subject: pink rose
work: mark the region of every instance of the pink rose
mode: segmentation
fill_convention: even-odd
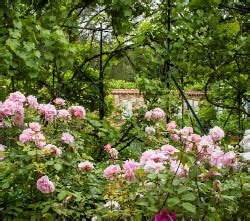
[[[224,167],[227,167],[233,165],[234,162],[236,158],[236,154],[232,151],[228,151],[230,152],[225,153],[223,157],[222,158],[222,163]]]
[[[86,116],[86,112],[84,107],[80,106],[72,106],[68,109],[70,113],[74,116],[78,118],[85,118]]]
[[[21,92],[17,91],[18,92],[11,93],[8,98],[8,100],[15,102],[21,104],[19,103],[24,103],[26,100],[26,98]]]
[[[54,105],[48,104],[40,104],[38,108],[38,112],[43,115],[45,120],[49,122],[53,121],[53,120],[57,114],[57,111]]]
[[[36,122],[33,122],[29,124],[29,126],[33,131],[37,131],[36,132],[41,130],[41,125],[40,124]]]
[[[172,121],[166,125],[168,133],[169,132],[173,132],[176,127],[177,126],[175,121]]]
[[[61,98],[60,99],[59,97],[55,99],[54,102],[56,105],[60,105],[61,106],[65,105],[65,100]]]
[[[214,141],[220,141],[223,137],[224,139],[225,134],[224,132],[220,127],[216,126],[214,128],[210,129],[209,134],[212,138]]]
[[[146,117],[147,121],[151,121],[150,120],[152,116],[152,112],[151,111],[147,111],[145,115],[145,119]]]
[[[27,98],[27,101],[30,107],[34,109],[37,109],[39,105],[37,101],[37,98],[31,95],[30,94]]]
[[[70,133],[66,132],[67,133],[62,133],[61,137],[61,141],[66,144],[70,144],[74,142],[74,138]]]
[[[111,144],[105,144],[104,146],[104,150],[108,152],[109,152],[111,148]]]
[[[104,171],[104,177],[108,178],[106,179],[111,179],[116,176],[121,172],[121,169],[119,165],[111,165],[107,167]]]
[[[32,139],[34,134],[36,133],[30,129],[26,129],[24,130],[23,131],[21,135],[20,133],[19,140],[21,143],[25,143],[34,140]]]
[[[0,145],[0,152],[5,152],[6,150],[6,146],[1,144]],[[0,153],[0,161],[1,161],[7,156],[5,154]]]
[[[55,187],[53,183],[53,182],[50,181],[48,177],[49,176],[43,176],[37,180],[37,189],[41,191],[43,193],[50,193],[55,191]]]
[[[134,172],[138,167],[139,164],[133,160],[126,160],[123,165],[124,173],[125,177],[127,180],[131,180],[135,178],[135,172]]]
[[[87,161],[83,162],[82,162],[78,164],[78,169],[81,171],[90,171],[94,169],[95,168],[93,164],[91,162]]]
[[[33,135],[32,139],[35,143],[36,145],[39,149],[43,149],[43,148],[46,144],[46,140],[44,135],[41,133],[37,133]]]
[[[148,126],[145,128],[145,132],[148,134],[155,134],[155,129],[152,127]]]

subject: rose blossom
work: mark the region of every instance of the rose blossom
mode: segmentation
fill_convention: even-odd
[[[43,176],[37,180],[37,189],[41,191],[43,193],[50,193],[55,191],[55,187],[53,183],[53,182],[50,181],[48,177],[49,176]]]
[[[123,165],[124,173],[125,177],[127,180],[131,180],[135,178],[135,174],[134,172],[138,167],[138,163],[133,160],[126,160]]]
[[[60,99],[59,97],[55,99],[54,102],[56,105],[60,105],[61,106],[65,105],[65,100],[61,98]]]
[[[104,146],[104,150],[108,152],[109,152],[111,148],[111,144],[105,144]]]
[[[70,144],[74,142],[74,138],[70,133],[66,132],[67,133],[62,133],[61,137],[61,141],[66,144]]]
[[[19,139],[19,140],[21,143],[25,143],[31,141],[32,141],[33,135],[35,134],[34,130],[33,132],[30,128],[28,129],[23,130],[22,134],[20,134]]]
[[[158,173],[162,170],[164,169],[164,164],[161,162],[149,161],[145,164],[144,169],[145,171],[149,172],[153,172]]]
[[[34,109],[37,109],[39,105],[37,101],[37,98],[31,95],[30,94],[27,98],[27,101],[30,107]]]
[[[155,217],[155,221],[177,221],[176,216],[174,212],[169,212],[165,210],[163,210],[161,211],[157,213],[156,213]]]
[[[46,140],[44,135],[41,133],[37,133],[32,136],[32,141],[34,141],[36,145],[39,149],[43,149],[43,148],[46,144]]]
[[[57,118],[58,116],[58,118],[62,118],[67,121],[71,119],[71,115],[69,111],[64,109],[60,109],[62,110],[58,110]]]
[[[178,176],[187,176],[189,172],[189,167],[187,165],[183,166],[183,164],[182,164],[178,161],[173,160],[172,162],[171,160],[170,166],[170,170],[171,172],[176,174]]]
[[[151,121],[150,120],[152,116],[152,112],[151,111],[147,111],[145,114],[145,119],[146,117],[147,121]]]
[[[175,142],[180,140],[180,137],[176,134],[171,134],[170,137],[174,142],[175,140]]]
[[[177,126],[175,121],[172,121],[166,125],[168,133],[169,132],[173,132],[176,127]]]
[[[224,131],[219,127],[217,126],[213,127],[215,128],[210,129],[209,134],[212,138],[214,141],[220,141],[225,135]]]
[[[82,106],[72,106],[68,109],[70,113],[74,116],[78,118],[85,118],[86,114],[85,108]]]
[[[156,120],[164,120],[166,116],[165,112],[160,108],[156,108],[152,110],[152,118]]]
[[[119,165],[111,165],[107,167],[104,171],[104,177],[107,177],[105,178],[110,179],[118,175],[121,171],[121,169]]]
[[[49,122],[53,121],[53,120],[55,117],[57,113],[57,111],[54,105],[48,104],[40,104],[38,108],[39,113],[43,115],[45,120]]]
[[[175,153],[175,152],[179,152],[180,151],[171,145],[166,144],[168,145],[163,145],[161,148],[161,152],[167,155],[171,155]]]
[[[29,123],[29,127],[34,131],[36,131],[36,132],[41,130],[41,125],[40,124],[36,122],[31,122],[33,123]]]
[[[225,153],[223,157],[222,158],[222,163],[224,167],[226,167],[231,166],[234,162],[236,158],[236,154],[232,151],[228,151],[230,152]]]
[[[6,149],[6,146],[1,144],[0,145],[0,152],[4,152],[6,151],[5,147]],[[1,161],[7,156],[5,154],[0,153],[0,161]]]
[[[91,162],[87,161],[83,162],[82,162],[78,164],[78,169],[81,171],[90,171],[94,169],[95,168],[93,164]]]
[[[21,102],[21,104],[25,102],[26,100],[26,98],[21,92],[17,91],[18,92],[11,93],[8,98],[8,100],[15,102],[20,104]]]
[[[147,126],[146,125],[145,132],[148,134],[155,134],[155,129],[153,127]]]

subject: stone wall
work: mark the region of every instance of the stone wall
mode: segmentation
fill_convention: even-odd
[[[138,109],[138,108],[143,106],[144,104],[143,94],[138,90],[136,89],[115,89],[110,93],[114,96],[115,104],[116,107],[121,108],[127,107],[132,109],[132,111]],[[185,94],[186,94],[190,104],[194,107],[198,107],[199,103],[199,101],[203,98],[204,94],[204,92],[198,91],[186,91]]]

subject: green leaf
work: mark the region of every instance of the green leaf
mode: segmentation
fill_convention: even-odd
[[[68,194],[68,192],[64,190],[62,190],[57,196],[58,200],[60,201],[64,199]]]
[[[171,207],[177,205],[179,202],[180,204],[180,202],[179,198],[175,197],[174,198],[170,198],[167,200],[167,204]]]
[[[196,197],[194,194],[190,193],[183,195],[181,198],[182,201],[193,201],[197,198]]]
[[[58,171],[62,169],[62,165],[60,163],[56,163],[54,166],[55,169],[58,170]]]
[[[41,212],[44,213],[45,213],[50,209],[50,205],[46,205],[48,206],[45,206]]]
[[[196,207],[190,203],[186,202],[181,204],[184,209],[190,212],[195,213],[196,213]]]

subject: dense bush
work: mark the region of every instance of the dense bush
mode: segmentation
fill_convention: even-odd
[[[194,133],[193,128],[187,127],[178,130],[175,121],[165,124],[166,113],[161,109],[155,108],[146,112],[143,120],[137,123],[142,127],[134,129],[134,136],[141,137],[142,152],[124,153],[122,148],[115,148],[119,133],[117,128],[105,125],[105,121],[99,122],[94,114],[86,112],[85,108],[81,106],[70,106],[66,109],[66,101],[60,98],[54,100],[55,105],[49,104],[39,104],[34,96],[25,97],[21,92],[14,92],[0,105],[0,146],[1,150],[0,165],[1,172],[0,215],[3,220],[27,219],[36,220],[148,220],[174,220],[183,218],[197,220],[201,219],[216,220],[231,220],[236,217],[246,219],[244,200],[246,187],[246,174],[244,170],[244,165],[237,151],[223,142],[224,132],[218,126],[211,129],[209,135],[203,136]],[[132,155],[134,159],[125,159]]]

